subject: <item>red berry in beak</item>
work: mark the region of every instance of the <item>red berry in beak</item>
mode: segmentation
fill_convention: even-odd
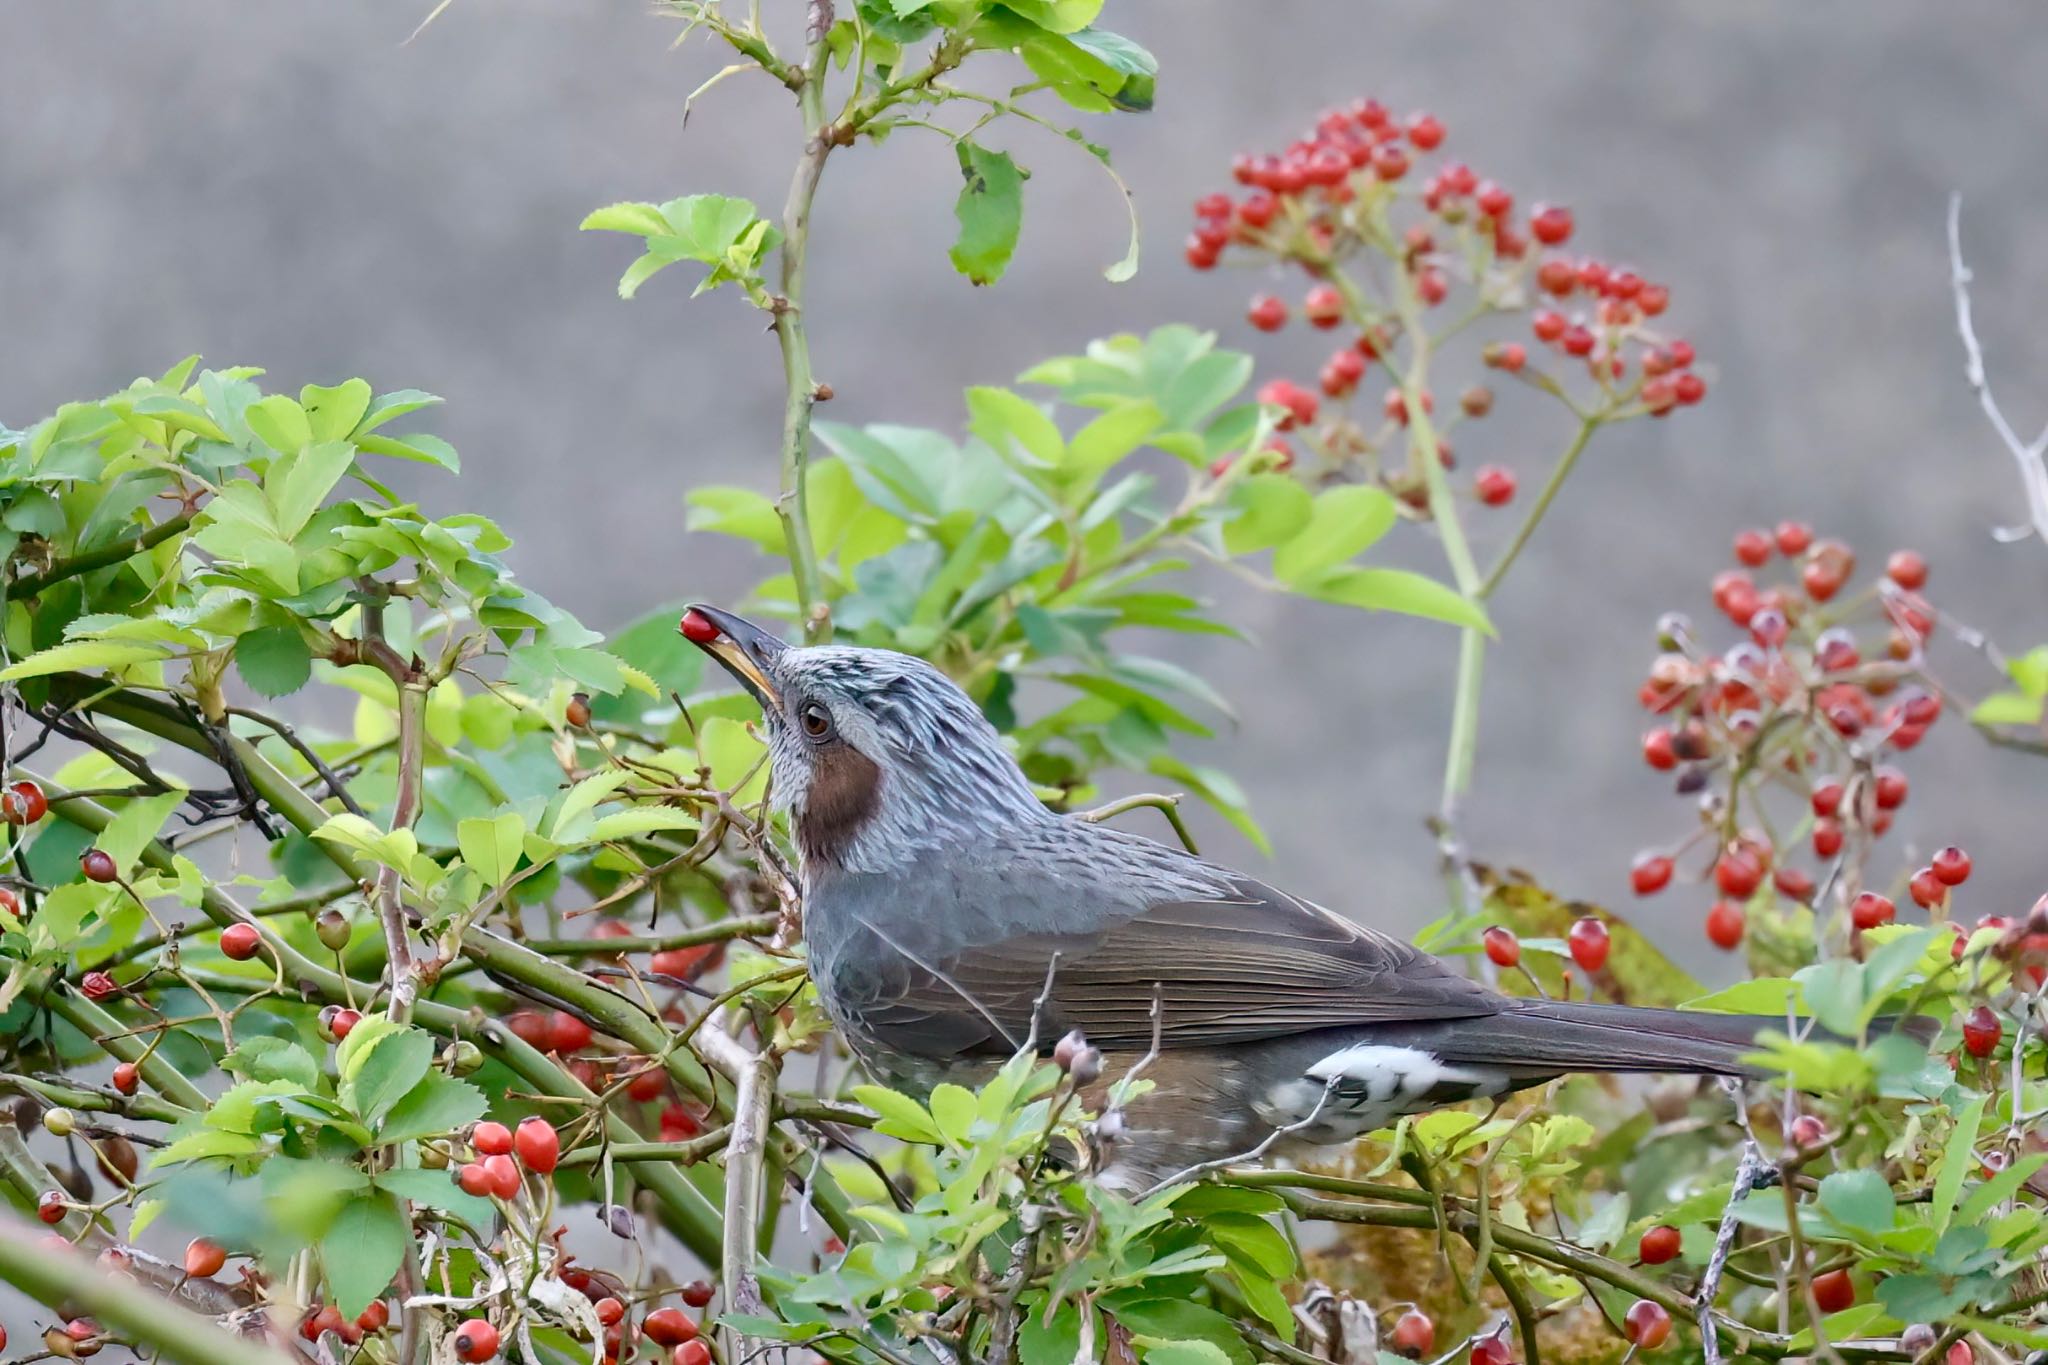
[[[679,623],[679,632],[690,642],[701,645],[706,644],[720,637],[722,631],[714,622],[695,609],[690,609],[684,613]]]

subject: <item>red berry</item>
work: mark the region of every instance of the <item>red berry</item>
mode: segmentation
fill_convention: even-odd
[[[1611,946],[1610,932],[1604,922],[1594,916],[1585,916],[1576,920],[1568,934],[1568,946],[1574,960],[1580,968],[1590,974],[1599,971],[1608,959]]]
[[[1839,821],[1830,817],[1822,817],[1815,821],[1812,832],[1812,844],[1816,855],[1822,858],[1832,858],[1840,852],[1844,839],[1843,829]]]
[[[1668,306],[1669,298],[1669,290],[1666,286],[1654,284],[1644,284],[1635,300],[1636,307],[1645,317],[1654,317],[1662,314]]]
[[[1790,557],[1803,553],[1812,542],[1813,533],[1810,526],[1802,522],[1787,520],[1778,523],[1774,531],[1774,539],[1780,553]]]
[[[1472,1343],[1469,1357],[1470,1365],[1514,1365],[1511,1348],[1503,1337],[1497,1335],[1480,1339]]]
[[[356,1320],[357,1328],[366,1333],[374,1333],[382,1330],[388,1323],[390,1310],[385,1300],[377,1299],[370,1302]]]
[[[521,1188],[521,1176],[517,1165],[510,1155],[496,1154],[486,1156],[481,1164],[490,1182],[491,1193],[504,1200],[516,1198]]]
[[[493,1181],[491,1175],[480,1162],[472,1162],[462,1166],[457,1173],[456,1182],[465,1193],[481,1198],[489,1196],[493,1191]]]
[[[520,1122],[514,1137],[514,1145],[520,1162],[529,1170],[541,1175],[551,1174],[558,1164],[560,1149],[559,1137],[552,1123],[538,1117],[528,1117]]]
[[[463,1322],[457,1329],[454,1340],[455,1353],[460,1360],[471,1362],[485,1361],[495,1356],[499,1349],[499,1332],[488,1320],[477,1318]]]
[[[1847,1270],[1835,1270],[1815,1277],[1811,1283],[1816,1304],[1822,1312],[1830,1314],[1840,1312],[1851,1306],[1855,1300],[1855,1288]]]
[[[1484,358],[1487,365],[1510,372],[1519,372],[1526,365],[1526,349],[1518,343],[1490,343],[1485,349]]]
[[[222,1269],[226,1261],[226,1251],[219,1244],[202,1237],[189,1242],[184,1254],[184,1268],[186,1276],[197,1279],[210,1278]]]
[[[1410,168],[1409,158],[1401,148],[1391,143],[1383,143],[1374,150],[1371,159],[1372,170],[1377,178],[1384,181],[1393,181],[1402,178]]]
[[[1237,209],[1237,219],[1251,228],[1262,228],[1270,224],[1278,212],[1278,202],[1272,195],[1261,192],[1248,196]]]
[[[1875,805],[1881,810],[1893,810],[1905,803],[1908,793],[1908,782],[1903,773],[1894,768],[1883,767],[1876,770],[1874,784]]]
[[[1496,925],[1488,928],[1482,936],[1483,945],[1488,958],[1498,966],[1512,968],[1519,963],[1521,952],[1519,942],[1515,934],[1503,926]]]
[[[666,1306],[649,1313],[643,1323],[643,1330],[648,1338],[661,1346],[674,1346],[696,1339],[700,1334],[699,1324],[680,1309]]]
[[[692,607],[684,613],[679,623],[679,631],[690,642],[701,645],[709,643],[721,637],[722,629],[708,617]]]
[[[361,1013],[353,1009],[344,1008],[336,1011],[329,1022],[329,1028],[336,1043],[345,1040],[362,1019]]]
[[[1592,353],[1596,340],[1593,333],[1586,327],[1574,325],[1567,328],[1559,340],[1560,347],[1569,355],[1576,357],[1584,357]]]
[[[1319,284],[1312,288],[1304,299],[1303,316],[1312,326],[1322,329],[1334,328],[1343,318],[1343,297],[1336,287],[1328,284]]]
[[[96,1002],[104,1000],[118,994],[120,989],[114,978],[102,971],[88,972],[82,979],[80,989],[88,999]]]
[[[1227,217],[1232,210],[1233,202],[1228,193],[1214,192],[1199,198],[1194,205],[1194,215],[1201,219],[1210,219]]]
[[[1642,1299],[1637,1301],[1627,1310],[1624,1320],[1624,1333],[1630,1341],[1643,1350],[1655,1350],[1667,1340],[1672,1330],[1672,1322],[1668,1312],[1662,1305],[1650,1300]]]
[[[1831,817],[1838,812],[1845,794],[1844,784],[1839,779],[1827,778],[1815,784],[1810,795],[1811,805],[1816,816]]]
[[[1695,373],[1688,372],[1677,375],[1673,381],[1672,390],[1677,402],[1683,405],[1693,405],[1701,401],[1706,393],[1706,382]]]
[[[679,1293],[685,1304],[693,1308],[702,1309],[710,1303],[715,1293],[713,1285],[708,1281],[700,1279],[689,1282],[682,1287]]]
[[[48,811],[48,803],[45,794],[36,781],[22,780],[10,785],[0,796],[0,819],[11,825],[32,825],[41,820]]]
[[[1944,885],[1951,886],[1959,885],[1966,881],[1972,869],[1971,857],[1959,847],[1950,845],[1936,853],[1931,861],[1930,870]]]
[[[1732,951],[1741,944],[1746,924],[1746,915],[1742,906],[1732,901],[1722,900],[1715,903],[1706,918],[1705,927],[1709,940],[1722,949]]]
[[[1532,317],[1531,323],[1532,332],[1537,339],[1547,343],[1554,342],[1563,336],[1569,324],[1564,316],[1554,311],[1544,310],[1536,312]]]
[[[1577,286],[1577,271],[1569,260],[1562,257],[1551,257],[1540,264],[1536,276],[1539,287],[1548,293],[1562,297],[1570,294]]]
[[[702,1339],[698,1338],[683,1343],[675,1347],[670,1359],[670,1365],[709,1365],[712,1359],[710,1349]]]
[[[1764,870],[1761,861],[1745,849],[1732,847],[1721,855],[1715,866],[1715,882],[1724,895],[1736,899],[1746,899],[1754,893],[1762,881]]]
[[[1432,1319],[1419,1309],[1411,1308],[1403,1313],[1396,1321],[1391,1336],[1391,1343],[1397,1353],[1410,1358],[1418,1358],[1432,1352],[1435,1339],[1435,1327]]]
[[[501,1123],[487,1120],[478,1123],[472,1128],[469,1137],[470,1143],[478,1153],[486,1156],[509,1154],[513,1148],[513,1136],[511,1130]]]
[[[1253,327],[1260,331],[1271,332],[1279,330],[1287,320],[1288,312],[1286,304],[1276,296],[1260,295],[1253,299],[1248,310],[1247,319]]]
[[[1419,149],[1425,151],[1434,150],[1444,139],[1445,129],[1438,119],[1428,113],[1418,113],[1409,120],[1406,131],[1410,142]]]
[[[664,1142],[682,1142],[698,1136],[704,1131],[699,1117],[677,1104],[670,1104],[664,1108],[659,1117],[659,1139]]]
[[[686,980],[694,980],[698,975],[716,965],[723,954],[723,944],[703,944],[663,950],[652,955],[649,963],[651,970],[657,973]]]
[[[1859,930],[1868,930],[1890,922],[1895,918],[1896,910],[1894,903],[1888,898],[1873,891],[1862,891],[1851,904],[1851,917],[1854,927]]]
[[[237,922],[223,929],[220,936],[220,948],[224,955],[233,960],[246,960],[255,956],[261,946],[261,933],[253,923]]]
[[[1913,874],[1908,883],[1909,893],[1916,904],[1924,909],[1931,909],[1941,904],[1948,897],[1948,888],[1938,877],[1932,867],[1923,867]]]
[[[1952,1343],[1945,1354],[1945,1365],[1974,1365],[1974,1349],[1967,1340]]]
[[[1781,894],[1791,899],[1804,902],[1810,900],[1815,890],[1815,883],[1812,877],[1801,869],[1787,865],[1776,868],[1773,874],[1774,885]]]
[[[1476,471],[1475,485],[1479,501],[1488,506],[1501,506],[1512,500],[1517,488],[1517,480],[1513,471],[1503,466],[1487,465]]]
[[[54,1225],[63,1221],[69,1211],[69,1202],[66,1194],[58,1190],[45,1191],[39,1198],[37,1205],[37,1217],[45,1224]]]
[[[1768,534],[1760,530],[1746,530],[1737,534],[1733,543],[1735,556],[1740,563],[1750,567],[1758,567],[1767,562],[1772,553],[1772,543]]]
[[[577,729],[586,728],[590,723],[592,715],[588,695],[580,692],[572,695],[565,707],[564,718],[567,725]]]
[[[1650,1265],[1664,1264],[1677,1257],[1681,1248],[1681,1234],[1675,1226],[1659,1224],[1644,1231],[1639,1242],[1638,1257],[1643,1264]]]
[[[1663,889],[1671,880],[1674,869],[1674,862],[1668,855],[1644,852],[1637,855],[1631,867],[1631,883],[1636,895],[1651,895]]]
[[[593,1037],[591,1028],[580,1019],[566,1011],[556,1010],[549,1017],[549,1035],[548,1050],[563,1054],[578,1051],[589,1046]]]
[[[615,1325],[622,1320],[625,1314],[625,1307],[617,1297],[608,1296],[599,1299],[592,1305],[594,1313],[601,1325],[608,1327]]]
[[[2002,1037],[2002,1021],[1988,1005],[1978,1005],[1969,1011],[1962,1022],[1962,1035],[1965,1048],[1973,1057],[1982,1058],[1989,1056],[1997,1047]]]
[[[513,1034],[531,1046],[544,1051],[551,1044],[552,1030],[548,1015],[532,1010],[520,1010],[514,1012],[507,1021],[507,1026]]]
[[[1825,1125],[1817,1116],[1810,1114],[1800,1114],[1794,1120],[1788,1132],[1788,1138],[1794,1147],[1803,1150],[1818,1146],[1827,1140],[1829,1135]]]
[[[1679,760],[1675,750],[1673,733],[1670,729],[1659,728],[1648,732],[1643,736],[1642,751],[1646,763],[1654,769],[1662,771],[1674,768]]]
[[[87,880],[101,884],[115,882],[119,876],[119,869],[112,856],[103,850],[95,848],[81,854],[80,863],[81,872]]]
[[[1529,222],[1530,234],[1540,243],[1547,246],[1559,246],[1570,237],[1574,226],[1573,214],[1570,209],[1562,206],[1539,204],[1532,210]]]
[[[1886,572],[1888,577],[1900,587],[1910,590],[1916,590],[1923,586],[1928,576],[1928,567],[1924,558],[1916,552],[1909,550],[1901,550],[1894,553],[1888,558]]]
[[[135,1095],[139,1087],[139,1070],[135,1063],[121,1061],[113,1070],[111,1080],[112,1085],[121,1095]]]

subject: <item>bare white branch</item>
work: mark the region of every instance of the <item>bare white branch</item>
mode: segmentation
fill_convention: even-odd
[[[1970,288],[1973,277],[1963,259],[1960,237],[1961,194],[1951,195],[1947,223],[1951,277],[1958,331],[1965,353],[1965,378],[1998,436],[2018,466],[2030,520],[2027,528],[2001,528],[1995,533],[2002,542],[2022,538],[2030,531],[2048,544],[2048,464],[2044,464],[2044,454],[2048,454],[2048,428],[2031,443],[2022,440],[2003,413],[1990,388],[1982,348],[1974,329]]]

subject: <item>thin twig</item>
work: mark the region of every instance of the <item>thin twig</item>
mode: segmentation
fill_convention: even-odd
[[[1982,348],[1974,329],[1969,286],[1973,277],[1963,259],[1960,236],[1961,194],[1951,194],[1947,219],[1947,233],[1953,295],[1959,336],[1964,347],[1966,380],[1998,436],[2016,463],[2028,509],[2029,526],[2010,539],[2031,533],[2048,542],[2048,464],[2044,464],[2044,454],[2048,454],[2048,428],[2031,443],[2022,440],[2003,413],[1990,388]]]

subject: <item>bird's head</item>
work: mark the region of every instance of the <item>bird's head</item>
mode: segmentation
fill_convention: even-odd
[[[841,646],[792,646],[746,619],[716,608],[693,604],[682,618],[681,632],[742,683],[762,706],[770,746],[773,792],[787,811],[808,873],[825,867],[880,873],[901,867],[930,850],[1047,815],[1031,787],[976,704],[941,672],[918,658],[887,650]]]

